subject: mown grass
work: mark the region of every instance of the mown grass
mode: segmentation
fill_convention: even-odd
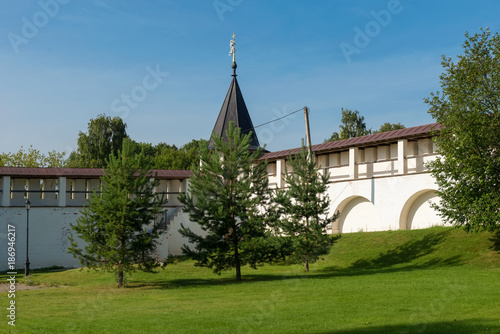
[[[192,260],[181,260],[153,274],[136,272],[128,278],[126,289],[116,289],[114,278],[106,273],[83,270],[50,271],[34,272],[32,276],[34,283],[56,287],[16,292],[16,328],[7,325],[6,317],[2,316],[0,331],[15,333],[472,333],[500,333],[500,252],[498,238],[489,233],[469,234],[453,228],[433,228],[424,230],[345,234],[337,242],[328,257],[312,265],[310,273],[305,273],[300,265],[283,266],[277,265],[261,267],[257,270],[243,268],[243,282],[234,282],[234,272],[227,272],[217,277],[209,269],[194,267]],[[2,297],[2,310],[7,304],[7,297]]]

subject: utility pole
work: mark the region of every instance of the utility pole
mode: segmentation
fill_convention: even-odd
[[[309,109],[306,105],[304,108],[305,123],[306,131],[306,139],[308,150],[308,158],[311,159],[312,157],[312,151],[311,142],[310,131],[308,113],[309,113]]]

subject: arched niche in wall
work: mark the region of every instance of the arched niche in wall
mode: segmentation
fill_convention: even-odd
[[[388,229],[382,225],[380,219],[378,211],[374,205],[367,199],[360,196],[352,196],[347,198],[341,202],[335,211],[340,211],[340,217],[333,225],[333,234],[337,231],[340,233],[346,233],[366,231],[378,231]]]
[[[413,195],[408,199],[403,207],[400,217],[400,229],[404,230],[428,228],[434,226],[443,225],[442,221],[437,212],[432,208],[431,204],[438,204],[439,198],[435,191],[431,189],[426,189],[418,192]]]

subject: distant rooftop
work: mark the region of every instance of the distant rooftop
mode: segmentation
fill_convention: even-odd
[[[364,136],[313,145],[312,150],[315,154],[337,151],[351,147],[367,147],[395,141],[399,139],[416,139],[429,136],[432,131],[439,131],[442,126],[438,123],[424,125],[391,131],[373,134]],[[301,148],[291,149],[266,153],[261,159],[273,160],[277,159],[286,158],[289,154],[293,155],[300,152]]]
[[[312,146],[312,151],[317,154],[340,151],[352,147],[368,147],[396,141],[400,139],[416,140],[430,136],[432,131],[438,132],[443,127],[438,123],[433,123],[409,128],[380,133],[358,137],[319,144]],[[97,168],[47,168],[25,167],[0,167],[0,177],[4,176],[8,176],[20,178],[50,178],[65,177],[71,179],[95,179],[100,178],[103,174],[103,169]],[[186,179],[193,175],[190,170],[163,170],[155,169],[151,171],[157,175],[157,179]],[[284,158],[291,154],[295,154],[300,152],[300,148],[293,148],[264,154],[261,159],[274,160]]]
[[[63,177],[75,179],[79,178],[86,179],[93,179],[103,177],[103,169],[97,168],[50,168],[22,167],[0,167],[0,177],[5,176],[29,178],[52,178]],[[189,178],[193,173],[189,170],[159,170],[155,169],[151,170],[153,175],[157,175],[157,179],[182,179]]]

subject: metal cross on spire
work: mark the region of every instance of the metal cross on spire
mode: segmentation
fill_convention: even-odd
[[[230,49],[229,56],[233,55],[233,63],[235,63],[235,36],[236,36],[234,32],[232,36],[233,37],[231,41],[230,42]]]
[[[235,59],[235,36],[236,36],[234,32],[232,36],[233,38],[230,42],[230,49],[229,56],[233,55],[233,59],[232,66],[231,66],[233,70],[233,76],[236,76],[236,71],[237,65]]]

